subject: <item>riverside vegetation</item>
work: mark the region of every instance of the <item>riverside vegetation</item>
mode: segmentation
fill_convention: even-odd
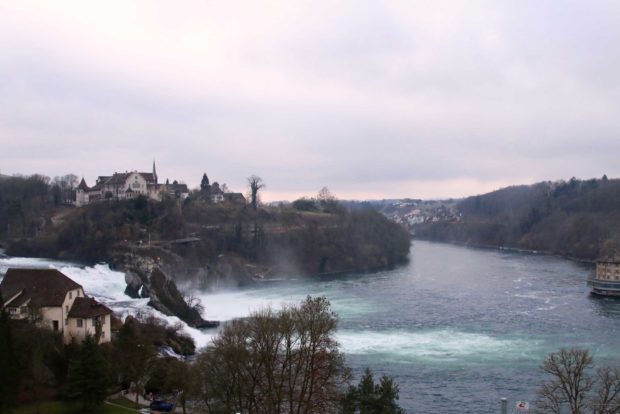
[[[585,260],[594,260],[620,246],[620,180],[604,177],[600,179],[580,180],[573,178],[566,182],[544,182],[527,186],[513,186],[482,195],[466,198],[457,203],[457,208],[462,216],[462,220],[441,221],[414,225],[413,229],[416,238],[483,246],[510,247],[547,252]]]
[[[0,314],[0,368],[4,378],[0,385],[0,414],[9,413],[20,403],[29,400],[37,401],[57,398],[76,402],[80,412],[97,412],[106,396],[125,388],[138,395],[149,393],[172,396],[185,413],[190,404],[192,412],[224,413],[237,412],[260,413],[352,413],[354,409],[365,414],[395,414],[403,412],[398,405],[398,387],[389,377],[383,377],[377,385],[368,371],[357,387],[350,385],[350,374],[337,342],[333,338],[337,321],[326,298],[308,298],[300,304],[289,306],[277,312],[267,309],[256,312],[246,319],[236,321],[224,327],[210,346],[200,351],[193,363],[162,356],[157,351],[163,340],[173,338],[192,341],[175,331],[161,335],[161,326],[152,320],[141,321],[130,317],[124,324],[117,323],[116,340],[97,346],[97,338],[89,337],[81,344],[62,345],[62,338],[52,332],[21,321],[11,320],[4,310]]]
[[[163,356],[157,351],[163,340],[174,338],[191,343],[192,339],[163,327],[155,321],[130,318],[124,323],[116,322],[116,341],[97,346],[97,337],[89,337],[81,344],[62,345],[61,337],[49,330],[9,318],[5,311],[0,311],[0,367],[3,377],[0,387],[0,414],[13,412],[20,404],[29,401],[35,412],[50,406],[49,400],[65,401],[56,407],[59,413],[104,413],[102,405],[107,396],[125,388],[135,394],[137,408],[139,394],[151,393],[172,398],[184,413],[221,413],[240,412],[272,414],[279,413],[402,414],[406,412],[398,405],[399,388],[389,376],[383,376],[377,384],[368,369],[357,384],[352,384],[350,372],[334,338],[337,320],[326,298],[310,298],[276,312],[268,308],[255,312],[246,319],[236,321],[226,326],[209,346],[201,350],[191,362]],[[540,413],[607,414],[620,412],[620,369],[611,367],[595,367],[592,356],[586,349],[562,349],[550,354],[540,366],[546,377],[539,389],[535,410]]]

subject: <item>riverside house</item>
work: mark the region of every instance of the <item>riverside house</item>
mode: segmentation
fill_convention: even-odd
[[[594,278],[588,279],[588,284],[592,289],[592,293],[607,296],[620,296],[620,255],[616,252],[608,256],[598,260],[596,266],[596,273]]]
[[[10,268],[0,283],[0,294],[3,300],[3,306],[12,318],[28,320],[41,326],[46,327],[62,334],[65,343],[69,343],[73,340],[80,342],[88,335],[94,336],[100,326],[100,343],[109,342],[111,338],[111,316],[113,312],[104,305],[99,303],[94,299],[86,296],[83,287],[56,269],[30,269]]]

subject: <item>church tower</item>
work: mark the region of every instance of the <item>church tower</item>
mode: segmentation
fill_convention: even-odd
[[[155,160],[153,160],[153,170],[152,172],[154,179],[156,185],[158,182],[158,180],[156,170]]]

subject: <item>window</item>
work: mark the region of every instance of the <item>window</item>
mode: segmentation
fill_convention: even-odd
[[[83,320],[81,319],[77,319],[77,327],[82,327],[83,325]]]
[[[65,318],[65,326],[68,326],[68,320],[69,319]]]
[[[18,312],[17,308],[13,307],[10,307],[9,309],[9,313],[12,314],[17,314]]]
[[[69,299],[72,299],[72,293],[70,290],[69,295]]]
[[[28,309],[27,306],[23,306],[20,308],[20,312],[23,314],[24,314],[28,313]]]

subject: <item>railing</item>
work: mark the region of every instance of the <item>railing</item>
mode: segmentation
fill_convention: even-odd
[[[606,281],[598,279],[592,278],[588,278],[587,281],[588,286],[591,286],[592,288],[609,290],[616,291],[616,290],[620,292],[620,281]]]

